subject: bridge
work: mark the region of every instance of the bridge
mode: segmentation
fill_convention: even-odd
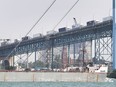
[[[112,27],[113,23],[112,20],[107,20],[93,25],[87,26],[82,27],[78,28],[71,29],[64,32],[60,32],[53,34],[51,34],[44,36],[37,37],[28,39],[29,40],[24,40],[17,42],[8,44],[0,47],[0,58],[1,60],[8,59],[12,57],[14,58],[14,56],[23,54],[27,54],[35,52],[35,63],[36,61],[36,52],[44,50],[49,53],[48,56],[49,57],[45,59],[49,59],[53,64],[54,58],[54,49],[58,47],[60,47],[64,48],[66,45],[68,49],[68,64],[70,60],[70,49],[72,44],[73,46],[73,58],[75,63],[76,55],[76,49],[77,49],[75,44],[79,43],[82,44],[86,42],[90,42],[91,44],[90,48],[93,50],[93,47],[91,46],[94,46],[94,58],[99,59],[97,60],[103,59],[107,60],[106,61],[110,59],[111,60],[112,54]],[[85,46],[84,44],[82,48],[84,49]],[[84,51],[83,49],[83,56],[84,55]],[[82,57],[82,58],[83,60],[84,56]],[[90,54],[92,55],[92,53]],[[92,56],[91,57],[92,60]],[[109,61],[111,62],[113,61]],[[85,59],[86,61],[86,58]]]
[[[111,20],[103,21],[103,22],[88,26],[86,26],[78,28],[74,28],[70,30],[63,32],[59,32],[54,34],[50,34],[45,36],[37,37],[26,40],[24,40],[17,42],[9,44],[2,46],[0,46],[0,60],[8,60],[12,58],[13,58],[13,66],[14,64],[14,57],[19,55],[26,54],[27,56],[27,67],[28,65],[28,61],[29,53],[35,53],[35,63],[37,60],[37,52],[43,51],[44,50],[46,54],[47,53],[46,57],[44,56],[47,59],[43,61],[46,61],[50,65],[52,64],[51,68],[52,67],[53,69],[53,63],[57,60],[55,60],[55,55],[57,54],[56,49],[59,48],[60,48],[60,64],[64,66],[72,64],[71,62],[73,61],[73,65],[75,65],[78,61],[78,63],[82,62],[83,67],[87,60],[88,60],[86,56],[85,56],[87,49],[85,50],[86,47],[90,47],[91,50],[89,60],[88,62],[98,63],[102,60],[101,64],[102,63],[104,63],[108,62],[112,64],[113,62],[113,69],[116,69],[116,45],[115,47],[116,39],[116,14],[115,10],[116,0],[113,0],[113,20]],[[73,56],[74,57],[70,58],[71,53],[70,52],[73,45]],[[85,43],[88,42],[91,44],[89,46]],[[77,50],[77,49],[80,49],[78,53]],[[77,59],[77,54],[79,54],[78,57]],[[44,54],[44,53],[42,54],[43,56]],[[95,54],[94,55],[94,56],[91,55]],[[105,61],[105,62],[102,61],[106,60]]]

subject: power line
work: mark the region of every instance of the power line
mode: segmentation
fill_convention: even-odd
[[[61,19],[54,27],[53,30],[55,30],[55,29],[62,21],[68,14],[74,7],[79,1],[80,0],[77,0],[73,5],[66,13]]]
[[[57,0],[54,0],[52,3],[43,14],[39,19],[38,21],[37,19],[37,21],[32,27],[26,35],[27,36],[33,29],[44,16],[53,5],[56,1]]]
[[[41,20],[44,16],[54,4],[56,1],[57,0],[54,0],[50,5],[45,11],[43,14],[37,21],[30,29],[26,34],[25,37],[31,32],[34,28]],[[15,51],[18,46],[19,46],[22,41],[18,43],[14,49],[10,52],[6,58],[7,59],[13,52],[14,51]]]

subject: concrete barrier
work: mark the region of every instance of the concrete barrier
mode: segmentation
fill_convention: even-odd
[[[49,82],[47,81],[60,82],[62,81],[67,82],[105,82],[106,76],[106,74],[102,74],[90,73],[85,73],[69,72],[0,72],[0,81],[3,82]]]

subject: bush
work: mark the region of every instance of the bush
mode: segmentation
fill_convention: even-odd
[[[4,68],[6,69],[4,70],[15,70],[17,68],[12,66],[8,66]]]
[[[113,70],[112,72],[107,75],[107,77],[112,78],[116,78],[116,70]]]
[[[28,72],[32,70],[30,68],[26,68],[25,71]]]

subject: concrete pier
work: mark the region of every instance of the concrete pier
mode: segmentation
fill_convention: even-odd
[[[0,72],[0,82],[49,82],[47,81],[52,82],[63,82],[61,81],[66,82],[105,82],[106,76],[106,74],[102,74],[90,73],[85,73],[69,72]]]

